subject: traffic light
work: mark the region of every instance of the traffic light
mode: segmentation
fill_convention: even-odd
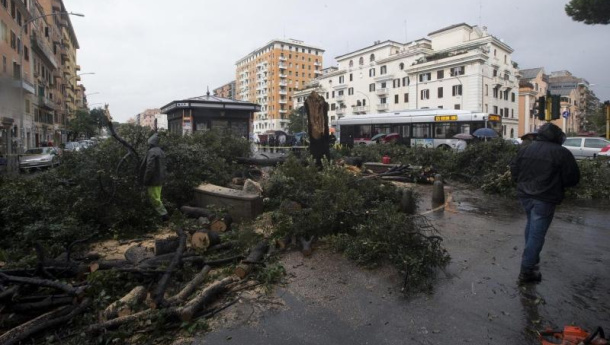
[[[536,115],[537,118],[542,121],[543,120],[545,120],[546,106],[546,100],[544,96],[540,96],[542,97],[539,97],[537,103],[538,103],[537,107],[538,111]]]
[[[560,119],[561,114],[560,107],[561,109],[560,96],[558,95],[552,95],[551,112],[551,119],[554,120]]]

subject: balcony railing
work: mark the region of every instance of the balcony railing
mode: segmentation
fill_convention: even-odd
[[[281,95],[287,95],[287,91],[285,90],[280,90],[279,93]]]
[[[340,108],[336,108],[336,114],[339,115],[344,115],[346,112],[346,108],[344,108],[338,107]]]
[[[280,56],[279,59],[281,61],[287,61],[286,57],[282,56]]]
[[[321,66],[323,65],[319,62],[314,62],[314,65],[317,66]]]
[[[280,81],[279,84],[281,86],[287,86],[288,85],[286,81]]]
[[[376,108],[381,111],[382,110],[388,110],[389,108],[389,104],[387,103],[380,103],[382,104],[377,104]]]
[[[341,102],[345,100],[345,95],[337,95],[336,98],[336,100]]]
[[[279,68],[283,69],[287,68],[287,65],[285,63],[281,63],[280,61],[279,66]]]
[[[370,108],[369,106],[357,106],[353,108],[353,113],[356,114],[361,114],[368,113]]]
[[[285,99],[280,99],[279,102],[281,104],[287,104],[287,100]]]
[[[287,78],[287,75],[283,74],[280,74],[279,77],[283,79]]]
[[[389,91],[389,89],[387,88],[379,88],[381,89],[377,89],[376,92],[377,95],[387,95]]]

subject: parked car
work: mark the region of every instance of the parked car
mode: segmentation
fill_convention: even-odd
[[[598,154],[600,156],[610,157],[610,144],[602,148]]]
[[[60,163],[59,153],[57,149],[53,147],[39,147],[26,150],[24,154],[19,157],[19,166],[20,170],[25,171],[32,169],[38,169],[48,167],[54,167]]]
[[[599,137],[568,137],[563,144],[577,159],[592,158],[599,154],[604,147],[610,145],[610,141]]]
[[[64,151],[72,152],[76,152],[81,150],[82,148],[82,146],[77,142],[66,142],[64,147]]]

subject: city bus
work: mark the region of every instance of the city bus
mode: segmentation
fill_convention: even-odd
[[[337,123],[340,144],[351,146],[361,144],[371,144],[379,141],[372,139],[379,134],[386,134],[397,133],[401,143],[414,147],[441,148],[455,148],[459,139],[453,138],[457,134],[462,133],[471,134],[479,128],[492,128],[500,138],[502,126],[502,116],[461,110],[427,109],[420,109],[376,114],[350,115],[340,118]]]

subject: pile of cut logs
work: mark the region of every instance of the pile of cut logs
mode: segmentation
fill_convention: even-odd
[[[94,334],[119,327],[126,324],[144,322],[153,318],[163,317],[167,321],[188,321],[200,316],[213,314],[215,309],[210,308],[216,297],[244,287],[248,283],[245,279],[255,266],[261,264],[270,247],[265,239],[253,247],[246,256],[236,255],[214,260],[207,260],[208,254],[231,249],[234,243],[220,243],[220,233],[231,229],[232,221],[229,215],[218,216],[205,209],[185,206],[180,209],[186,216],[198,219],[204,229],[191,232],[176,228],[176,235],[169,238],[156,240],[153,251],[139,245],[133,245],[126,251],[124,260],[104,260],[96,252],[83,255],[64,255],[59,259],[46,259],[41,246],[37,244],[38,262],[35,268],[0,270],[0,344],[16,344],[31,337],[37,333],[66,324],[75,317],[86,312],[93,312],[99,316],[97,323],[84,326],[83,330],[71,334],[87,333]],[[138,282],[144,282],[101,310],[92,310],[93,302],[88,293],[90,289],[86,277],[94,271],[111,270],[138,275]],[[199,270],[185,285],[174,287],[169,291],[180,291],[173,295],[168,295],[167,291],[174,274],[186,264]],[[233,274],[207,284],[203,283],[212,268],[227,264],[238,264]]]

